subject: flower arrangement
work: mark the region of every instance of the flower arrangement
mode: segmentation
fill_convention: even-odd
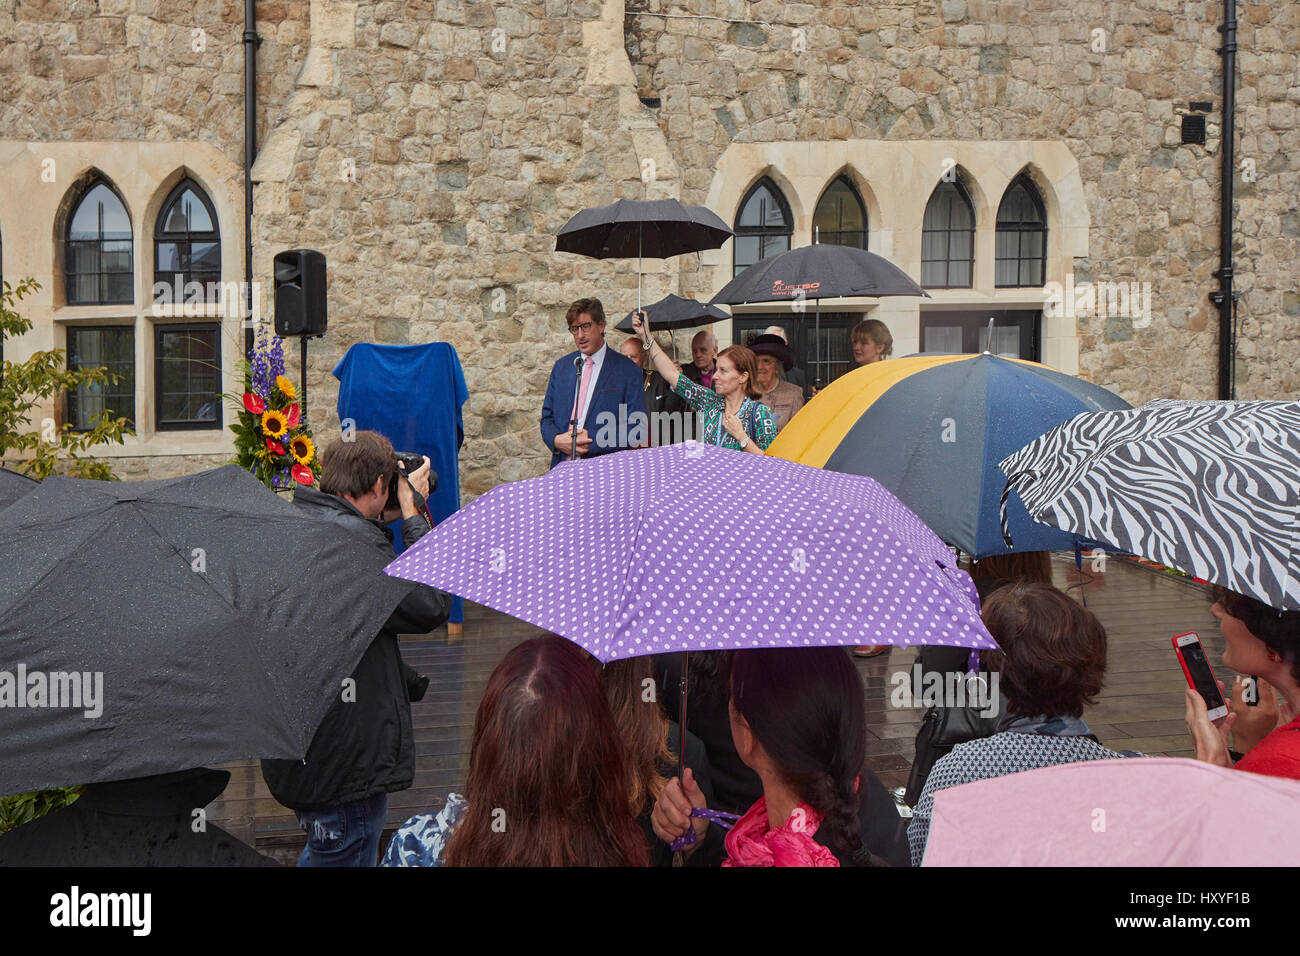
[[[254,348],[244,365],[244,392],[242,396],[226,395],[238,408],[237,421],[231,425],[235,438],[236,453],[235,462],[248,470],[272,490],[285,489],[298,485],[314,485],[319,468],[315,447],[308,424],[301,416],[296,387],[285,375],[283,340],[277,335],[267,336],[263,327],[259,326]]]

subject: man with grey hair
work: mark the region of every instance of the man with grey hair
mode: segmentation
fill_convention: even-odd
[[[716,359],[718,351],[716,337],[708,329],[699,331],[692,339],[692,363],[682,367],[682,371],[690,380],[707,388],[713,388],[713,376],[716,369]]]

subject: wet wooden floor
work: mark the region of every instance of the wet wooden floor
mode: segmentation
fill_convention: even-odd
[[[1209,592],[1194,583],[1116,559],[1107,561],[1104,574],[1093,574],[1085,558],[1083,595],[1108,632],[1109,646],[1106,686],[1084,718],[1105,746],[1156,755],[1191,756],[1183,716],[1185,682],[1170,644],[1171,635],[1197,630],[1220,679],[1229,682],[1232,674],[1220,665],[1224,640],[1209,610]],[[415,813],[442,807],[448,793],[463,787],[475,711],[491,670],[508,649],[541,631],[514,619],[467,602],[463,638],[451,642],[444,628],[424,638],[403,638],[404,659],[432,680],[426,698],[413,706],[417,772],[411,789],[390,795],[388,822],[390,830]],[[905,786],[922,708],[893,708],[890,699],[896,672],[911,672],[915,649],[899,649],[878,658],[856,661],[865,683],[868,726],[868,764],[889,788]],[[208,820],[287,863],[295,860],[305,840],[293,814],[270,797],[256,761],[226,765],[233,778],[224,795],[209,808]],[[1058,556],[1053,565],[1057,584],[1078,597],[1080,576],[1071,557]]]

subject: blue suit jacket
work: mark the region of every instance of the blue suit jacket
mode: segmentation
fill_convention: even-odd
[[[592,438],[592,444],[584,457],[589,458],[631,447],[627,439],[646,435],[646,407],[641,369],[633,362],[611,348],[604,358],[583,426]],[[575,350],[557,361],[550,374],[541,417],[540,428],[543,441],[552,453],[551,468],[566,457],[555,451],[555,439],[558,434],[568,431],[579,374],[573,363],[579,353]]]

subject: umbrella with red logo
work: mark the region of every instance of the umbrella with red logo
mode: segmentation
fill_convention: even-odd
[[[819,374],[823,361],[820,351],[819,303],[821,299],[856,296],[872,297],[929,295],[900,268],[881,256],[859,248],[814,242],[813,244],[763,259],[743,271],[713,297],[711,304],[739,304],[793,300],[797,312],[803,312],[802,303],[808,299],[818,303],[815,314],[817,351],[814,376],[819,388],[825,385]]]

